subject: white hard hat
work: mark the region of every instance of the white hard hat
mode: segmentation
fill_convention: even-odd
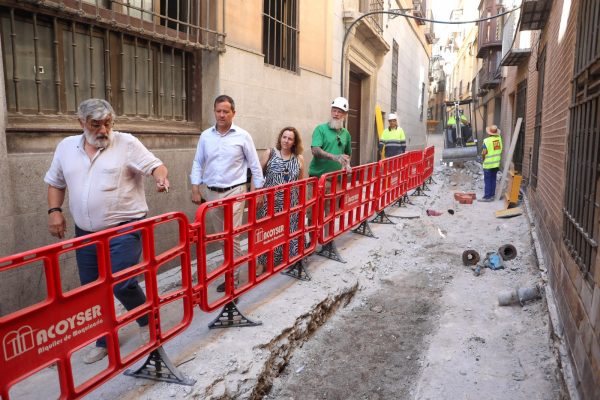
[[[332,109],[333,107],[338,108],[347,113],[349,108],[347,99],[343,97],[338,97],[333,100],[333,101],[331,105]]]
[[[393,120],[397,120],[397,115],[394,113],[390,113],[388,116],[388,121]]]

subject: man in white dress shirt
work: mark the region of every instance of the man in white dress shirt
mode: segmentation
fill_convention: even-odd
[[[192,202],[199,205],[205,200],[211,201],[241,194],[246,192],[247,168],[251,169],[253,184],[256,189],[262,188],[264,181],[261,165],[252,138],[248,132],[233,123],[233,119],[235,115],[235,104],[233,99],[226,95],[219,95],[214,102],[215,125],[202,132],[197,147],[190,176],[192,188]],[[222,210],[216,209],[210,212],[206,219],[207,227],[207,233],[223,232],[224,220]],[[238,202],[234,210],[234,226],[241,226],[243,215],[243,202]],[[234,257],[241,257],[239,238],[234,241]],[[225,285],[221,284],[216,290],[220,292],[224,291]],[[239,268],[234,276],[237,282],[239,272]]]
[[[167,168],[136,138],[130,134],[111,130],[116,116],[110,104],[103,99],[87,99],[78,106],[78,118],[84,134],[64,138],[57,146],[52,163],[44,178],[48,186],[48,224],[50,233],[60,239],[64,238],[67,229],[62,207],[67,187],[69,191],[69,209],[75,224],[75,235],[78,237],[144,218],[148,211],[144,188],[144,176],[153,176],[159,192],[168,191],[169,184]],[[137,264],[142,253],[141,234],[137,231],[114,238],[110,242],[110,260],[113,273],[123,270]],[[75,250],[81,286],[97,281],[99,275],[95,244]],[[127,310],[131,310],[145,303],[146,297],[135,277],[114,285],[114,294]],[[102,337],[96,342],[96,346],[84,356],[84,363],[93,363],[107,356],[106,338]],[[148,316],[136,319],[141,328],[148,325]],[[142,330],[142,338],[147,341],[148,330]]]

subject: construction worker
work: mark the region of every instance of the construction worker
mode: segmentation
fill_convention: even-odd
[[[388,116],[388,120],[389,128],[383,131],[379,144],[379,150],[384,149],[384,158],[392,157],[404,153],[406,149],[406,139],[405,134],[402,128],[398,126],[397,115],[391,112]]]
[[[450,137],[453,146],[457,144],[460,145],[467,142],[470,138],[471,135],[470,124],[467,118],[464,114],[463,110],[459,109],[458,111],[460,115],[461,129],[461,135],[462,143],[457,143],[457,132],[455,112],[457,110],[452,110],[449,117],[447,121],[447,127],[451,130]]]
[[[492,201],[495,195],[496,185],[496,178],[500,165],[503,147],[501,133],[500,129],[495,125],[486,127],[486,132],[489,136],[483,141],[483,148],[482,152],[484,179],[484,196],[481,201],[489,202]]]

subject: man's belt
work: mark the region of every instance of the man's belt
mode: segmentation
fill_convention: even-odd
[[[221,193],[226,192],[233,189],[237,187],[245,184],[246,183],[241,183],[232,186],[223,188],[207,186],[208,189],[215,192]]]

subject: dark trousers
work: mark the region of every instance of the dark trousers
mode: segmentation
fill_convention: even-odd
[[[110,260],[113,273],[126,269],[138,263],[142,253],[141,236],[140,232],[132,232],[132,233],[113,238],[110,242]],[[114,286],[113,292],[115,296],[127,310],[131,310],[146,302],[146,297],[136,278],[131,278]],[[98,279],[98,269],[96,251],[96,245],[91,245],[76,250],[76,257],[81,284],[85,285]],[[140,326],[145,326],[149,323],[147,314],[136,320]],[[86,235],[92,233],[81,229],[75,226],[75,232],[77,237]],[[96,341],[96,346],[101,347],[106,347],[106,339],[103,337]]]
[[[492,198],[495,196],[496,186],[496,179],[499,168],[492,168],[483,170],[484,174],[484,198]]]

